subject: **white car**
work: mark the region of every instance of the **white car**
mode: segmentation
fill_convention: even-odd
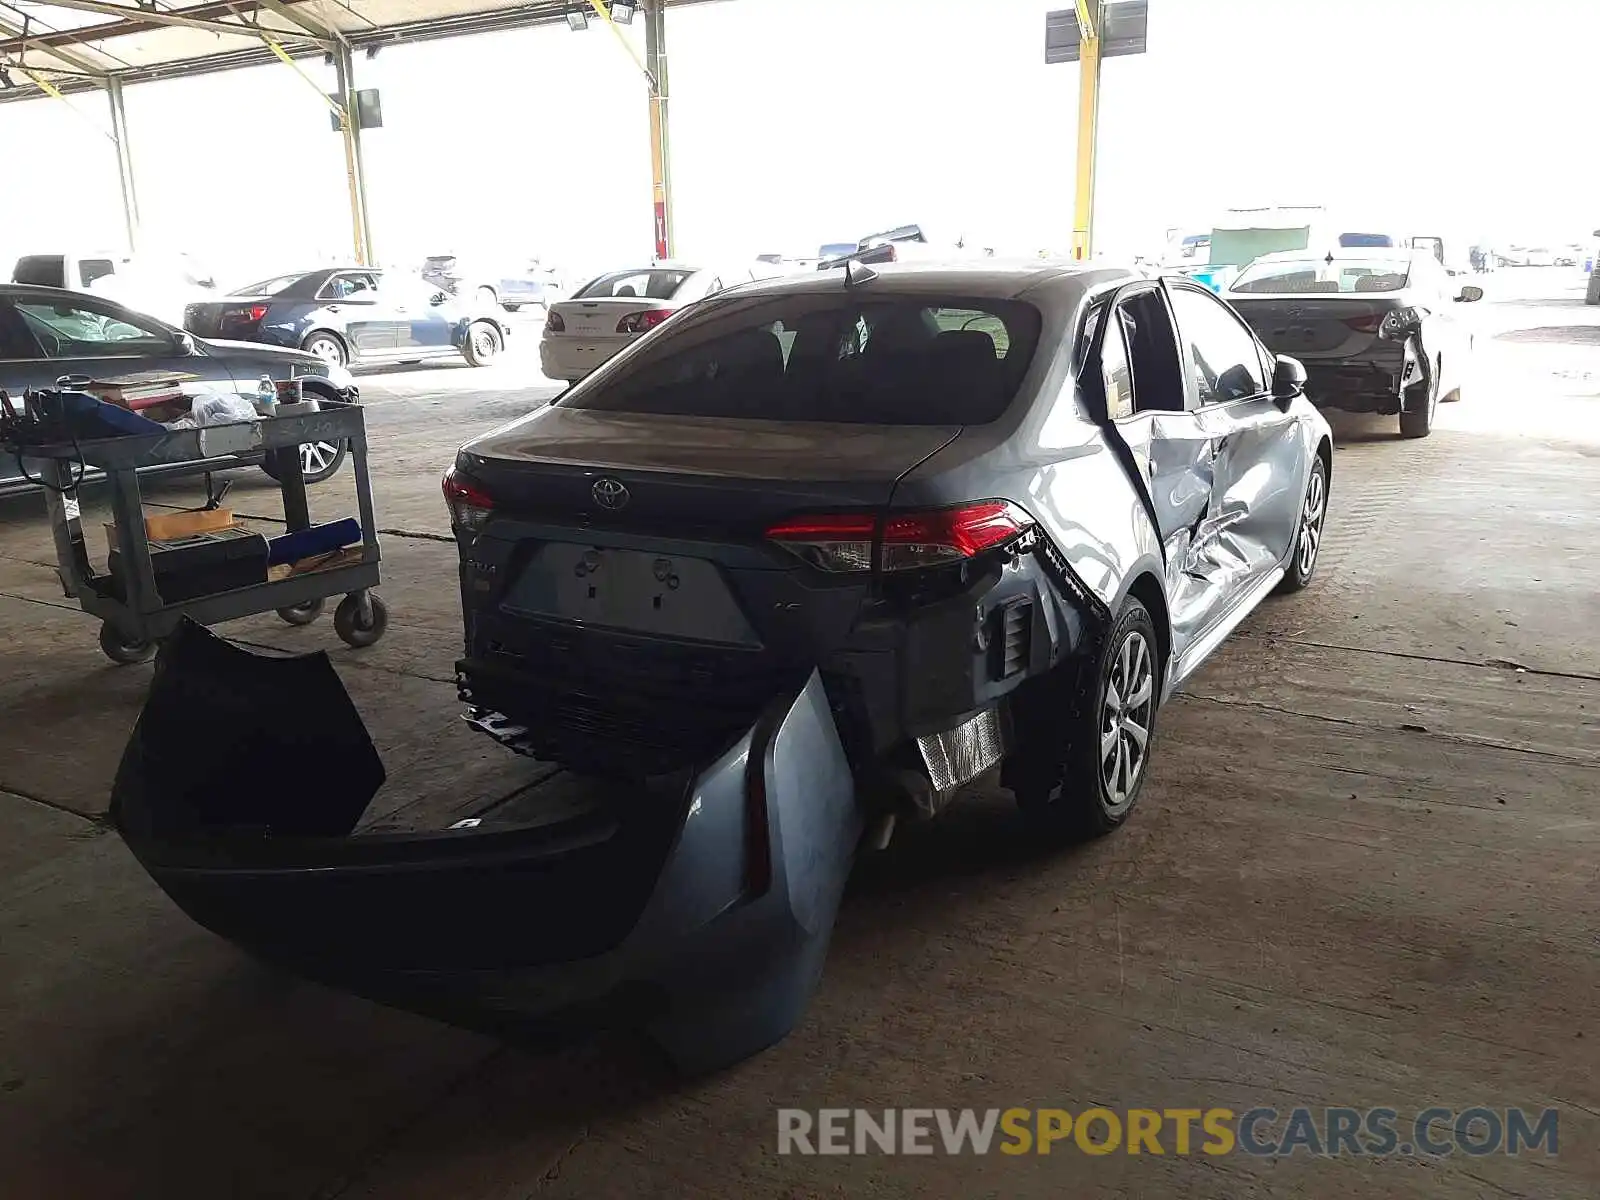
[[[631,343],[691,303],[736,285],[782,272],[777,268],[761,263],[724,269],[703,268],[675,262],[662,262],[649,266],[617,271],[602,275],[579,288],[570,298],[550,306],[540,346],[542,371],[550,378],[571,381],[582,379]]]

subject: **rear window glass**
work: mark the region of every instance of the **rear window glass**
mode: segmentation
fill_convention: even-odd
[[[237,290],[236,294],[244,296],[272,296],[284,291],[305,277],[307,273],[302,272],[278,277],[251,284]]]
[[[687,270],[653,269],[649,270],[617,272],[593,280],[576,293],[575,298],[637,297],[669,300],[694,272]]]
[[[577,386],[559,404],[602,411],[793,421],[913,425],[984,424],[999,418],[1016,394],[1040,339],[1041,317],[1033,306],[1017,301],[916,297],[852,297],[843,292],[750,298],[681,317]]]
[[[1330,294],[1399,290],[1407,285],[1409,268],[1406,262],[1389,260],[1335,260],[1316,259],[1256,264],[1244,269],[1228,290],[1235,293]]]

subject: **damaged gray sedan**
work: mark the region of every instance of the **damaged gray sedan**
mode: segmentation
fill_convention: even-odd
[[[520,750],[585,771],[648,777],[691,767],[719,755],[775,701],[818,675],[856,781],[877,816],[931,814],[977,775],[998,766],[1026,812],[1052,831],[1102,835],[1128,818],[1147,776],[1159,704],[1269,591],[1304,588],[1316,566],[1331,467],[1329,428],[1302,395],[1304,372],[1295,360],[1273,357],[1228,306],[1202,287],[1117,270],[976,267],[859,269],[738,289],[693,307],[544,410],[465,446],[444,485],[461,546],[467,653],[457,669],[476,724]]]
[[[510,748],[597,778],[591,795],[423,834],[353,833],[383,771],[326,659],[265,659],[189,628],[162,653],[150,701],[119,773],[114,816],[150,874],[197,920],[264,958],[387,1002],[494,1029],[642,1026],[685,1071],[725,1066],[784,1037],[811,998],[858,846],[886,841],[898,820],[934,815],[966,785],[993,772],[1050,835],[1103,835],[1127,820],[1149,775],[1161,702],[1270,591],[1304,588],[1316,569],[1332,462],[1328,427],[1304,397],[1301,365],[1269,354],[1228,306],[1202,287],[1101,268],[849,268],[739,287],[680,312],[544,409],[465,446],[443,484],[459,549],[466,650],[456,670],[469,721]],[[252,731],[253,744],[211,767],[196,763],[196,713]],[[337,777],[304,781],[305,739],[338,734]],[[288,706],[307,717],[286,727],[247,716]],[[235,759],[244,753],[255,769],[243,794]]]

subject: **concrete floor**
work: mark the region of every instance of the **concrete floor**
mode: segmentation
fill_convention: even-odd
[[[61,601],[32,501],[0,510],[0,1194],[10,1198],[386,1198],[880,1196],[1593,1196],[1600,1192],[1600,867],[1600,343],[1600,315],[1569,292],[1517,301],[1504,277],[1477,316],[1487,337],[1479,384],[1424,443],[1392,439],[1389,422],[1341,419],[1325,557],[1311,591],[1264,605],[1165,712],[1154,773],[1131,825],[1102,843],[1048,855],[1028,845],[1002,797],[977,797],[863,864],[842,915],[823,986],[803,1026],[783,1045],[720,1077],[681,1085],[621,1040],[537,1055],[269,973],[191,924],[151,884],[99,818],[149,671],[104,663],[90,621]],[[259,618],[228,629],[260,646],[330,649],[391,770],[373,821],[401,825],[456,817],[537,784],[543,773],[462,729],[449,676],[458,642],[454,566],[436,481],[456,442],[523,410],[551,389],[516,355],[491,374],[439,366],[365,380],[380,480],[391,632],[368,652],[339,647],[326,622],[302,630]],[[1177,1157],[801,1158],[776,1155],[777,1107],[1086,1107],[1127,1107],[1504,1106],[1561,1109],[1559,1157],[1337,1160]],[[276,494],[241,472],[234,507],[270,518]],[[340,516],[343,483],[316,490],[312,511]]]

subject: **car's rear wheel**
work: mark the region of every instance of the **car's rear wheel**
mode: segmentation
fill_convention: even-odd
[[[1436,380],[1431,374],[1425,374],[1424,379],[1406,390],[1399,419],[1401,436],[1410,439],[1427,437],[1431,433],[1438,401]]]
[[[1303,502],[1291,560],[1283,579],[1275,590],[1281,593],[1290,593],[1302,590],[1310,583],[1318,563],[1328,495],[1326,467],[1320,454],[1313,457],[1310,474]]]
[[[333,365],[344,367],[347,362],[347,355],[344,347],[338,338],[328,333],[314,333],[304,341],[302,349]]]
[[[503,348],[503,340],[499,329],[489,321],[480,321],[474,323],[469,329],[463,352],[468,362],[475,367],[482,367],[490,365],[497,359]]]
[[[520,303],[514,303],[508,302],[501,305],[506,311],[512,313],[518,312],[522,306]]]
[[[1077,665],[1077,696],[1035,697],[1064,715],[1055,724],[1055,746],[1041,745],[1032,748],[1040,761],[1059,764],[1049,768],[1026,767],[1012,783],[1020,808],[1035,824],[1057,836],[1093,838],[1111,832],[1128,818],[1142,790],[1154,745],[1154,725],[1162,678],[1162,665],[1154,622],[1141,601],[1129,596],[1093,663]],[[1035,736],[1049,738],[1048,723],[1034,722]]]

